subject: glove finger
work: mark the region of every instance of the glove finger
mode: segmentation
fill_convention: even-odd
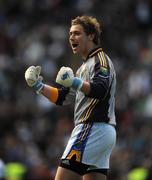
[[[30,72],[34,70],[35,68],[35,66],[30,66],[27,70],[26,68],[25,74]]]
[[[66,69],[66,67],[64,66],[62,66],[59,71],[62,71]]]
[[[65,66],[61,67],[61,68],[58,73],[58,74],[62,74],[61,75],[69,71],[70,70],[66,67]]]
[[[43,79],[43,77],[41,76],[39,76],[38,81],[42,81]]]
[[[34,66],[30,66],[25,72],[25,78],[27,79],[32,76],[33,72],[35,71],[35,67]]]
[[[61,80],[60,75],[61,74],[57,74],[56,81],[56,83],[60,83]]]
[[[41,66],[36,66],[35,71],[36,69],[36,74],[39,76],[41,72]]]
[[[65,69],[66,73],[67,71],[69,75],[73,77],[74,75],[73,70],[70,68],[68,67]]]

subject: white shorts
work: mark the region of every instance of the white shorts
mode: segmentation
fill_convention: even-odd
[[[95,122],[94,123],[80,124],[76,126],[73,130],[65,150],[61,159],[68,160],[73,159],[78,162],[83,163],[87,165],[90,165],[89,168],[94,169],[109,169],[109,162],[110,156],[115,145],[116,139],[116,133],[115,128],[111,125],[105,123],[101,123]]]

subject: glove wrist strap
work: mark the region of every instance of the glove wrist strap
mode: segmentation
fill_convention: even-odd
[[[40,94],[42,89],[43,89],[44,85],[41,81],[37,81],[32,87],[34,91],[35,90],[37,94]]]
[[[83,84],[83,82],[80,78],[74,77],[72,84],[72,86],[71,87],[76,90],[80,90]]]

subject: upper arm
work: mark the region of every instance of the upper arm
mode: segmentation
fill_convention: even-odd
[[[95,58],[94,65],[92,71],[92,77],[90,81],[90,94],[89,92],[88,96],[91,97],[99,99],[104,99],[107,93],[108,93],[111,75],[110,74],[110,69],[109,62],[106,56],[100,52]]]

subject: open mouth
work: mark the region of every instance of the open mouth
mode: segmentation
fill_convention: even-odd
[[[72,44],[72,47],[75,48],[79,45],[77,44]]]

